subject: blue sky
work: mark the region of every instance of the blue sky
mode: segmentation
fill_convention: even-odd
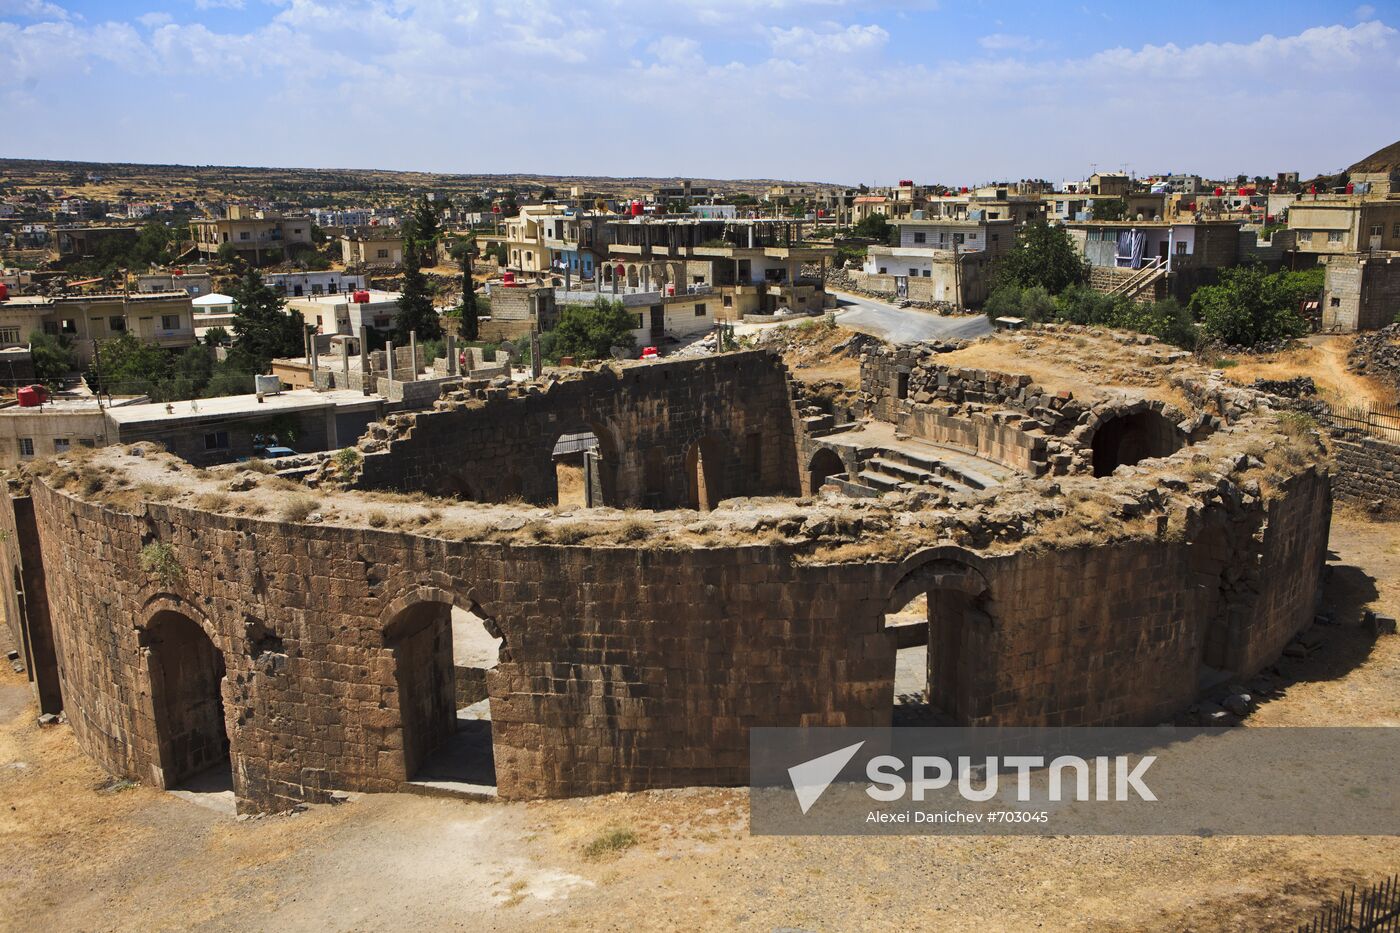
[[[1334,171],[1400,137],[1400,3],[1176,2],[1168,4],[838,0],[173,0],[0,0],[0,98],[5,116],[0,156],[151,162],[618,175],[681,175],[888,183],[903,178],[959,184],[1020,177],[1077,178],[1097,167],[1216,174]]]

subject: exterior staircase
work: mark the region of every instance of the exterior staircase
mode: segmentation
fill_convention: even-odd
[[[1132,299],[1167,274],[1167,262],[1165,258],[1155,257],[1129,277],[1120,282],[1106,293],[1110,296],[1120,296],[1125,298]]]
[[[860,468],[855,480],[841,479],[836,484],[848,494],[860,496],[873,496],[892,491],[913,491],[922,489],[950,494],[966,493],[986,489],[999,484],[998,480],[977,469],[974,458],[951,451],[916,451],[900,448],[864,448],[859,451]]]

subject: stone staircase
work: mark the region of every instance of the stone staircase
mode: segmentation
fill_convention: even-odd
[[[848,494],[869,496],[894,491],[912,491],[923,489],[952,494],[967,493],[986,489],[999,484],[999,480],[977,469],[972,458],[952,451],[917,451],[904,448],[863,448],[859,451],[860,469],[855,480],[844,480],[838,483]]]

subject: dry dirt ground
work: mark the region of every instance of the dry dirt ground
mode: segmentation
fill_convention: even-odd
[[[587,930],[803,929],[808,930],[1291,930],[1345,883],[1375,880],[1400,868],[1400,840],[1392,838],[1110,838],[766,838],[747,835],[747,795],[742,789],[698,789],[528,803],[475,803],[401,795],[367,795],[289,815],[239,821],[152,788],[115,784],[78,751],[67,725],[39,728],[24,680],[4,669],[0,691],[0,928],[19,930],[360,930],[393,929],[535,930],[544,927]],[[1400,636],[1373,637],[1357,623],[1363,606],[1400,611],[1400,539],[1396,527],[1341,514],[1335,521],[1327,597],[1342,625],[1324,629],[1324,648],[1290,670],[1294,683],[1250,718],[1250,726],[1332,723],[1400,725]],[[590,855],[589,844],[620,828],[615,849]]]
[[[1250,385],[1257,379],[1285,380],[1299,376],[1312,376],[1322,398],[1330,403],[1350,403],[1373,402],[1389,405],[1395,403],[1395,391],[1380,380],[1352,372],[1347,365],[1347,359],[1356,335],[1314,335],[1303,340],[1295,347],[1276,353],[1233,358],[1233,364],[1224,370],[1228,379],[1243,385]]]

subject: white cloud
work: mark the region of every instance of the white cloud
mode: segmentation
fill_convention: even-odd
[[[245,6],[244,0],[194,0],[194,5],[196,9],[203,11],[222,8],[236,10],[242,10]]]
[[[1382,145],[1374,118],[1400,81],[1400,32],[1380,22],[1327,26],[1237,43],[1155,44],[1054,57],[1018,53],[1066,45],[999,30],[974,45],[892,42],[893,18],[876,22],[875,3],[840,0],[718,0],[670,5],[633,0],[278,0],[271,6],[248,4],[247,19],[261,22],[225,31],[152,13],[127,23],[88,24],[57,11],[0,25],[0,102],[25,123],[30,154],[44,156],[495,170],[800,177],[839,180],[912,177],[963,183],[1002,177],[1070,174],[1090,163],[1262,172],[1277,158],[1302,171],[1348,162]],[[206,149],[210,137],[157,126],[123,134],[123,115],[177,103],[173,94],[193,88],[222,129],[218,150]],[[607,127],[666,126],[684,112],[687,128],[714,126],[742,146],[696,146],[693,133],[615,133]],[[900,146],[875,146],[856,126],[900,126]],[[909,94],[927,96],[934,119],[910,119]],[[1308,129],[1320,111],[1345,130],[1323,136]],[[375,125],[349,148],[333,129]],[[285,114],[290,128],[323,127],[327,132],[266,133]],[[36,0],[0,0],[3,9],[35,9]],[[977,146],[949,146],[950,133],[977,140]],[[74,124],[93,128],[81,140],[62,130]],[[131,149],[83,151],[94,140]],[[1151,125],[1184,128],[1174,133],[1133,132]],[[940,88],[957,92],[936,104]]]
[[[71,17],[67,10],[55,4],[41,0],[0,0],[0,16],[11,16],[32,19],[66,20]]]
[[[1359,21],[1365,21],[1370,19],[1376,14],[1376,8],[1369,4],[1362,4],[1354,10],[1354,17]]]
[[[1033,38],[1029,36],[999,33],[979,37],[978,43],[982,48],[993,51],[1030,51],[1042,48],[1047,44],[1042,40]]]
[[[851,55],[876,50],[885,45],[889,38],[889,32],[877,25],[852,25],[842,28],[835,24],[827,23],[818,31],[802,26],[796,26],[788,29],[776,28],[772,30],[771,48],[775,54],[787,58],[799,58],[830,55]]]

